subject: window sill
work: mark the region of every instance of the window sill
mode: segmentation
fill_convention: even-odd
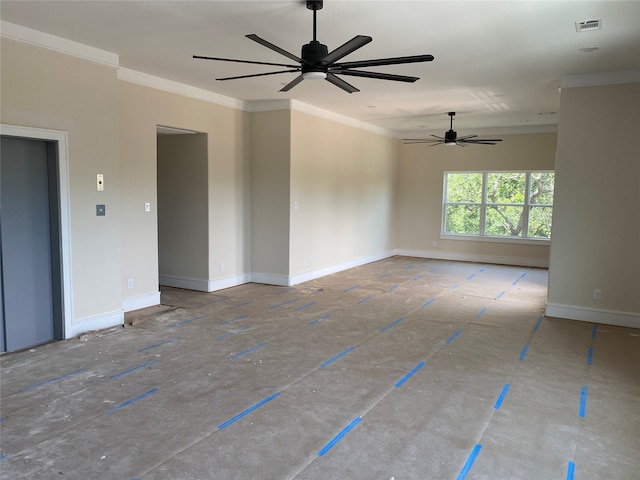
[[[448,240],[480,242],[499,243],[504,243],[528,245],[550,246],[552,240],[548,239],[522,238],[498,237],[488,236],[468,235],[440,234],[440,240]]]

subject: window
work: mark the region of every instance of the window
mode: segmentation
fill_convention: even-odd
[[[497,238],[550,240],[553,203],[554,171],[530,172],[495,172],[446,172],[443,211],[443,235],[458,235]]]

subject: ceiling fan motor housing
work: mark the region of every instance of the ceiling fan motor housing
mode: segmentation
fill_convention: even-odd
[[[445,132],[445,143],[455,143],[457,139],[457,132],[451,129],[449,131]]]
[[[301,57],[304,61],[301,65],[302,73],[311,72],[327,72],[327,68],[326,61],[324,64],[320,61],[328,55],[328,46],[319,42],[314,40],[307,44],[303,45],[302,48]]]

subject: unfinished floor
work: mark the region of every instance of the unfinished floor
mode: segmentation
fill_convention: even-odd
[[[126,318],[133,325],[2,356],[1,450],[0,467],[3,479],[294,479],[298,480],[515,479],[639,479],[640,466],[640,331],[543,317],[548,271],[541,269],[394,257],[289,288],[249,284],[210,294],[167,288],[162,290],[162,306],[132,313]]]

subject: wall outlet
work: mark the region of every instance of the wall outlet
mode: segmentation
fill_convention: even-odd
[[[303,259],[303,266],[306,266],[307,264],[307,259],[305,256]]]
[[[220,263],[219,266],[219,272],[223,272],[225,267],[224,264],[225,263]]]
[[[127,287],[128,289],[132,289],[134,286],[134,280],[132,279],[128,279],[127,282]]]
[[[601,300],[601,296],[602,294],[601,289],[594,289],[593,294],[593,299],[596,300]]]
[[[433,248],[436,248],[437,246],[437,242],[435,239],[432,243]]]
[[[146,202],[144,205],[145,212],[150,212],[151,210],[151,206],[149,202]]]
[[[102,174],[97,174],[97,191],[103,191],[104,189],[104,175]]]

